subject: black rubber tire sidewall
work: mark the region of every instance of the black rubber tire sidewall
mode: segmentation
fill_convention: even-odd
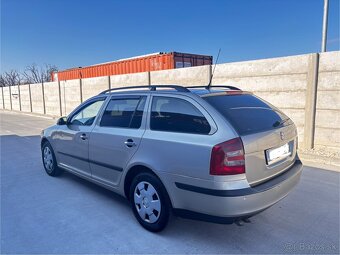
[[[129,196],[131,204],[132,209],[135,216],[139,223],[146,229],[152,232],[159,232],[165,228],[169,220],[171,208],[171,203],[165,188],[159,179],[155,175],[148,173],[143,173],[136,175],[132,182],[130,188]],[[160,198],[161,204],[161,211],[159,219],[154,223],[149,223],[144,221],[139,215],[136,208],[134,201],[134,191],[137,184],[142,181],[145,181],[150,183],[156,190]]]

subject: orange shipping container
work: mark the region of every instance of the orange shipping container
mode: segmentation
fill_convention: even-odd
[[[66,80],[104,76],[124,74],[171,69],[205,65],[212,65],[212,56],[182,53],[174,52],[169,53],[162,53],[152,54],[134,58],[124,59],[112,62],[95,65],[86,67],[74,68],[54,73],[52,73],[52,81],[62,80]]]

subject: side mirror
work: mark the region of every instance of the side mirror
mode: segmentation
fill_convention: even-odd
[[[66,117],[62,117],[58,119],[57,124],[58,125],[66,125],[67,123],[67,118]]]

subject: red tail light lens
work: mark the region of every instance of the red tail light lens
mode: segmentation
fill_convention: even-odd
[[[210,168],[210,175],[233,175],[245,173],[245,161],[243,145],[241,139],[238,137],[222,143],[218,144],[213,147],[211,155]]]

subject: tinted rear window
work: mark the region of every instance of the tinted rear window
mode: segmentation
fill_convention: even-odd
[[[233,126],[239,135],[246,135],[266,131],[288,125],[292,124],[292,121],[283,113],[271,105],[250,94],[238,94],[236,95],[228,95],[208,96],[203,98],[221,113]]]

